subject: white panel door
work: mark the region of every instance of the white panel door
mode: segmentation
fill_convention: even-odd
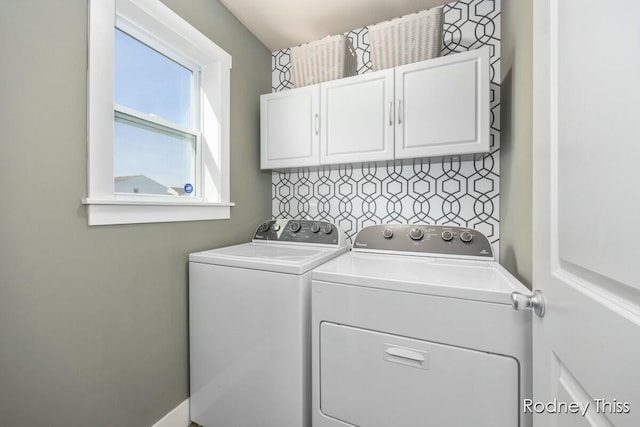
[[[292,167],[310,166],[319,165],[319,113],[320,93],[319,84],[270,94],[262,95],[260,99],[261,139],[261,169],[268,169]]]
[[[394,73],[392,69],[354,77],[336,80],[321,84],[321,120],[322,118],[320,160],[322,164],[341,163],[354,163],[366,161],[393,160],[394,154],[393,137],[394,133],[393,110]]]
[[[576,402],[586,414],[551,413],[548,409],[534,416],[534,426],[602,426],[635,427],[640,425],[640,249],[640,191],[637,186],[640,181],[640,132],[638,106],[640,92],[640,2],[632,0],[599,1],[591,0],[535,0],[534,9],[534,286],[542,290],[546,299],[546,314],[541,318],[534,315],[534,403]]]
[[[490,146],[489,125],[489,111],[490,107],[489,94],[489,48],[483,48],[466,52],[397,67],[395,80],[396,114],[395,158],[410,158],[487,152]]]

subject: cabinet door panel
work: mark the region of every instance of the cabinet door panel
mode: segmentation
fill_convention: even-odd
[[[319,165],[319,85],[310,86],[261,96],[261,169],[307,166]]]
[[[387,160],[393,159],[393,69],[321,84],[322,123],[320,160],[322,164]]]
[[[407,158],[487,152],[489,148],[489,56],[488,49],[481,49],[396,68],[397,125],[396,130],[396,158]]]

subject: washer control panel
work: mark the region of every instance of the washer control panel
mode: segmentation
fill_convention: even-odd
[[[405,252],[410,255],[468,257],[487,259],[494,259],[491,245],[486,236],[477,230],[464,227],[421,224],[388,224],[364,227],[357,235],[353,245],[353,251],[398,252]]]
[[[277,219],[263,222],[257,229],[253,237],[253,241],[269,241],[333,245],[339,246],[344,244],[344,235],[340,229],[334,224],[325,221],[303,220]]]

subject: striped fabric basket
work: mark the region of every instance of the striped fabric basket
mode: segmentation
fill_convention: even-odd
[[[349,38],[344,35],[337,35],[291,48],[292,80],[295,87],[305,86],[355,75],[356,71],[356,54]]]
[[[407,15],[388,21],[369,26],[369,34],[373,71],[380,70],[433,58],[441,55],[443,32],[443,8],[439,7]]]

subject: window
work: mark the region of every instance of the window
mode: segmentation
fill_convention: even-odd
[[[88,205],[89,225],[216,219],[229,218],[232,204],[229,200],[229,102],[231,57],[158,0],[90,0],[89,22],[88,113],[88,196],[83,202]]]
[[[190,197],[198,194],[201,185],[196,185],[196,170],[200,124],[199,115],[199,67],[185,60],[174,59],[135,38],[136,27],[120,24],[124,28],[129,27],[129,34],[120,29],[116,18],[114,68],[115,73],[114,102],[115,131],[114,138],[114,185],[116,194],[139,194]]]

